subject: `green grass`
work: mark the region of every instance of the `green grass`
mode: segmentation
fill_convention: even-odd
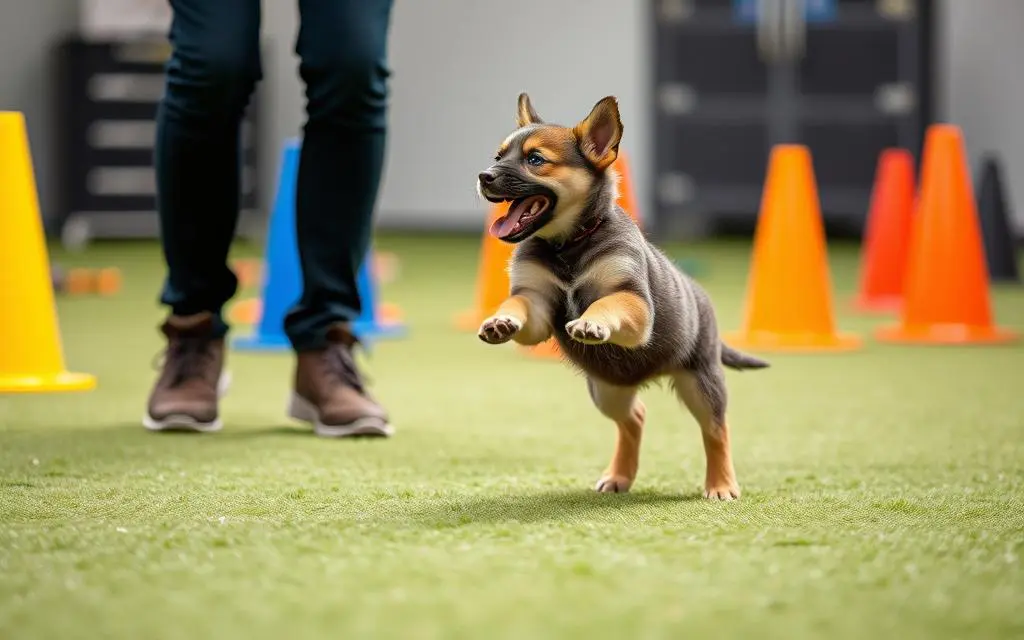
[[[594,495],[590,489],[611,453],[615,429],[591,408],[582,379],[559,364],[529,360],[507,346],[493,348],[451,328],[451,315],[471,302],[476,245],[469,239],[381,237],[378,245],[402,256],[402,276],[383,293],[402,307],[413,331],[407,340],[379,344],[365,360],[377,393],[392,411],[399,434],[390,441],[321,441],[282,416],[293,362],[288,355],[230,354],[234,385],[223,405],[225,431],[200,437],[149,434],[139,425],[157,351],[159,263],[155,245],[98,246],[83,255],[57,256],[65,264],[118,264],[125,273],[125,290],[114,300],[60,298],[59,307],[68,366],[98,374],[100,387],[88,394],[0,397],[0,637],[7,638],[610,638],[1006,638],[1024,635],[1024,348],[908,348],[874,343],[853,354],[771,356],[772,370],[728,374],[736,464],[745,496],[736,503],[711,503],[697,498],[704,474],[698,427],[664,390],[646,393],[649,419],[638,482],[629,495]],[[724,328],[735,328],[740,316],[748,247],[744,242],[669,248],[675,256],[698,259]],[[852,246],[831,247],[840,327],[865,332],[887,320],[846,315],[857,259]],[[1024,288],[996,288],[994,302],[999,323],[1024,330]]]

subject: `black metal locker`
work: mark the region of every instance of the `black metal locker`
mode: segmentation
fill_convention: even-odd
[[[55,229],[60,231],[66,245],[78,245],[92,238],[156,237],[158,233],[153,162],[156,115],[164,84],[164,66],[170,51],[168,40],[159,37],[117,40],[85,40],[74,34],[59,43],[55,50],[56,60],[54,121],[57,165]],[[243,120],[241,210],[256,211],[259,201],[257,128],[259,95],[254,95]]]
[[[803,143],[811,149],[826,226],[858,233],[866,213],[878,155],[885,147],[900,146],[918,152],[930,112],[931,66],[930,54],[931,6],[922,0],[653,0],[650,5],[655,45],[654,94],[654,169],[650,184],[655,207],[652,231],[666,238],[701,236],[728,222],[750,231],[755,221],[771,146],[781,143]]]

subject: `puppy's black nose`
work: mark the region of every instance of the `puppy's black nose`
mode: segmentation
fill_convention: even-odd
[[[489,170],[487,170],[482,172],[477,176],[482,184],[489,184],[494,182],[496,178],[496,174]]]

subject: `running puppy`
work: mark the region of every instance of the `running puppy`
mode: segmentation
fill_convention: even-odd
[[[522,345],[536,345],[554,336],[568,360],[586,376],[589,393],[598,410],[618,426],[617,444],[608,467],[595,486],[601,492],[627,492],[637,476],[645,409],[637,391],[654,381],[666,378],[701,427],[706,457],[705,498],[727,500],[740,497],[740,490],[731,456],[729,429],[726,418],[727,396],[723,368],[752,369],[768,367],[768,363],[737,351],[720,342],[713,306],[703,288],[676,268],[661,251],[649,243],[631,218],[616,203],[616,176],[610,167],[616,158],[623,130],[615,97],[608,96],[597,103],[587,117],[571,128],[543,122],[524,93],[518,97],[517,129],[500,144],[493,165],[478,175],[478,191],[492,203],[511,201],[507,215],[494,222],[488,232],[505,242],[516,244],[510,266],[511,294],[479,328],[479,339],[494,345],[513,340]]]

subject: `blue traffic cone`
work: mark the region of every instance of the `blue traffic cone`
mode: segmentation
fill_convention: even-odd
[[[294,210],[295,192],[301,144],[297,137],[286,140],[283,150],[276,195],[266,242],[259,322],[253,335],[233,340],[234,347],[241,350],[277,350],[290,348],[290,343],[283,329],[283,321],[289,309],[298,299],[301,294],[301,271],[296,240]]]
[[[272,212],[265,253],[261,307],[259,322],[253,334],[233,340],[233,346],[240,350],[280,350],[292,348],[283,327],[285,316],[301,295],[302,279],[295,229],[295,197],[301,142],[297,137],[286,140],[283,152],[277,192]],[[360,317],[353,322],[353,332],[362,340],[368,342],[376,338],[402,336],[406,327],[393,321],[386,323],[379,318],[376,284],[371,274],[369,260],[364,260],[356,280],[362,306]]]
[[[361,314],[352,324],[352,330],[360,339],[368,341],[378,338],[395,338],[404,336],[407,330],[405,325],[396,318],[384,318],[380,312],[376,279],[372,276],[371,259],[364,260],[357,277],[357,285],[359,290],[361,305]]]

